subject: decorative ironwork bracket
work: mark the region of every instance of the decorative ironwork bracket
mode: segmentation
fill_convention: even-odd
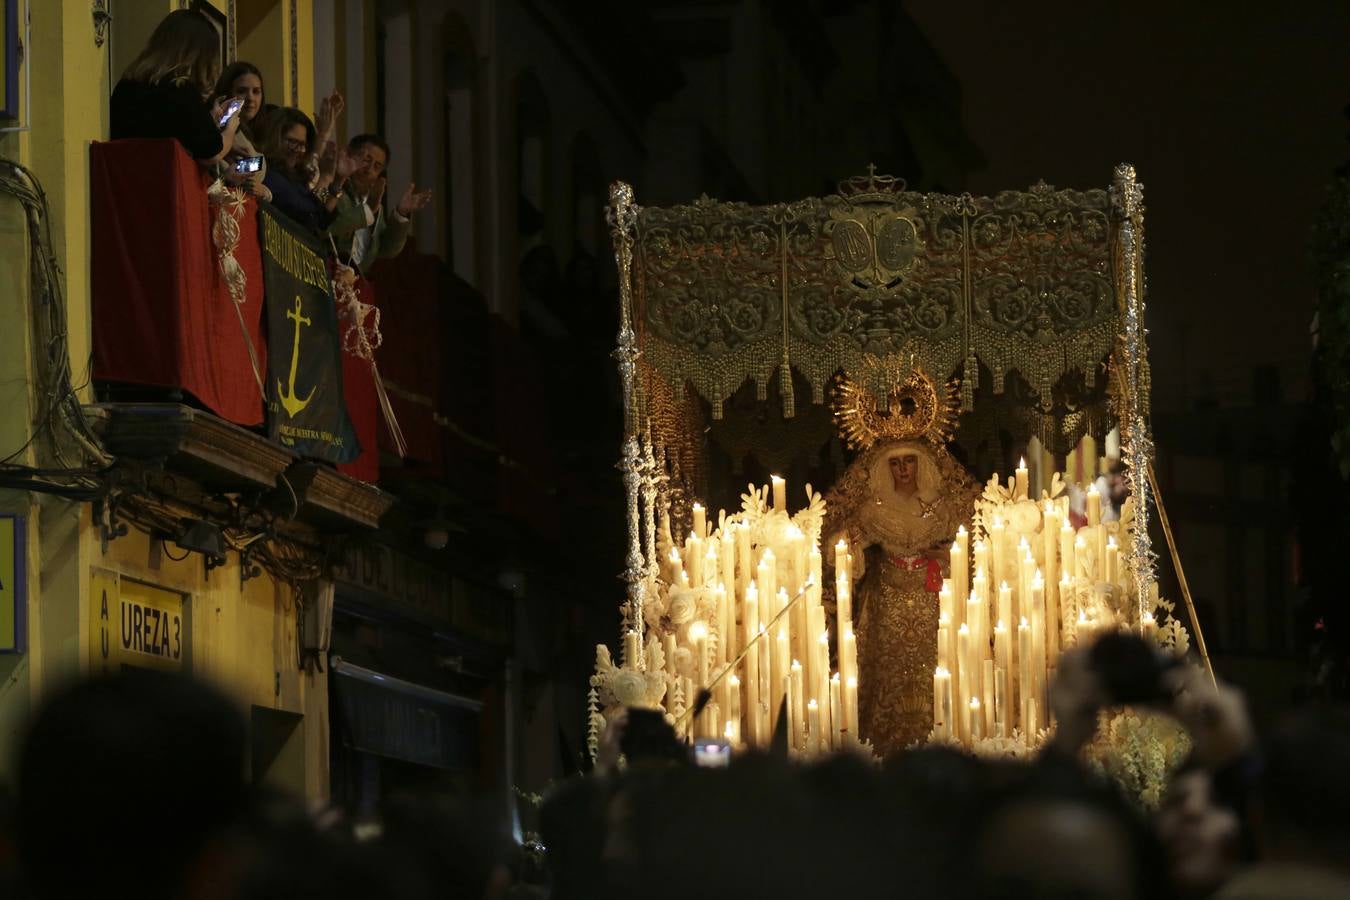
[[[93,22],[95,47],[102,48],[107,40],[107,30],[113,18],[108,9],[108,0],[92,0],[91,9],[91,17]]]

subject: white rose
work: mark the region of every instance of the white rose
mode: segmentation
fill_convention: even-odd
[[[1023,535],[1033,534],[1038,530],[1041,524],[1041,511],[1033,501],[1027,500],[1021,500],[1011,505],[1007,511],[1008,523],[1015,533]]]
[[[610,681],[610,690],[618,704],[624,706],[645,706],[647,693],[647,680],[641,673],[630,670],[622,670],[614,675]]]
[[[683,625],[693,620],[696,614],[698,605],[696,592],[687,588],[672,588],[666,608],[670,621],[677,626]]]

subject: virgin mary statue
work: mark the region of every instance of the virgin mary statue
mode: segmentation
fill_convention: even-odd
[[[839,537],[847,537],[854,556],[855,631],[857,640],[860,737],[870,741],[876,753],[885,755],[924,738],[933,727],[933,682],[939,614],[939,593],[949,572],[950,549],[959,525],[968,525],[979,487],[936,437],[946,438],[941,422],[924,422],[905,415],[904,388],[935,393],[930,382],[917,372],[892,399],[891,417],[875,417],[862,437],[846,434],[854,444],[869,442],[828,496],[825,529],[832,545]],[[848,432],[850,415],[844,410],[839,416]],[[928,404],[920,402],[916,407],[921,413]],[[945,418],[934,410],[934,420]]]

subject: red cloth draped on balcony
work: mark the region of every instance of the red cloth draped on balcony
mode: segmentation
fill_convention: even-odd
[[[215,415],[239,425],[254,426],[264,422],[263,404],[233,300],[221,275],[211,234],[211,209],[206,190],[212,179],[173,140],[127,140],[94,144],[91,153],[94,378],[101,380],[185,390]],[[240,240],[233,254],[247,276],[246,297],[240,309],[262,373],[266,373],[266,343],[263,336],[263,278],[254,199],[249,198],[240,226]]]
[[[370,276],[375,286],[375,299],[383,314],[383,344],[377,355],[380,371],[407,444],[407,455],[398,474],[437,479],[444,473],[444,453],[441,430],[435,419],[442,410],[442,355],[457,352],[446,329],[441,310],[448,271],[438,256],[416,252],[411,247],[395,258],[378,260],[372,267]],[[394,452],[387,430],[381,426],[378,437],[383,450]]]

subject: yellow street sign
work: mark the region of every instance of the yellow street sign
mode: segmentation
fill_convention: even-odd
[[[90,643],[91,671],[114,672],[124,665],[173,671],[183,671],[188,638],[182,594],[124,578],[118,573],[93,568],[91,572],[90,604],[91,639]]]

